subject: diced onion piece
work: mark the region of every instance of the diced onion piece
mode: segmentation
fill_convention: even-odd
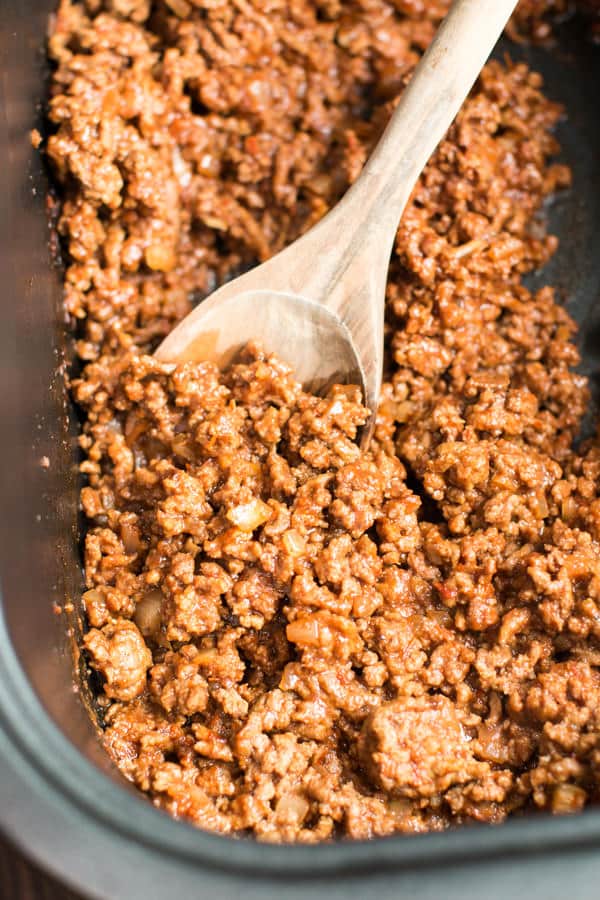
[[[542,492],[533,495],[530,500],[530,505],[537,518],[543,519],[547,517],[549,512],[548,505],[544,494]]]
[[[202,222],[208,227],[216,230],[225,231],[227,230],[227,224],[224,220],[217,217],[218,216],[203,215],[201,218]]]
[[[126,553],[131,554],[139,552],[142,547],[139,528],[134,524],[127,522],[122,522],[120,526],[120,533]]]
[[[288,641],[303,646],[311,646],[318,647],[324,643],[324,637],[330,637],[330,634],[325,635],[320,623],[314,616],[303,616],[288,624],[286,630],[286,634]]]
[[[261,525],[268,521],[271,517],[272,512],[270,507],[264,502],[257,497],[247,503],[236,506],[230,509],[226,514],[229,521],[241,530],[245,532],[251,532]]]
[[[285,532],[282,539],[285,548],[290,555],[299,556],[305,552],[306,548],[306,543],[303,537],[295,529],[291,529]]]
[[[137,605],[134,615],[134,620],[140,631],[145,636],[151,636],[156,634],[160,630],[161,624],[161,616],[162,606],[165,598],[160,590],[154,589],[147,593]]]
[[[86,605],[91,604],[95,604],[103,601],[103,597],[99,591],[95,589],[91,589],[83,593],[82,598],[83,601]]]
[[[565,784],[557,786],[554,790],[551,804],[552,812],[556,814],[564,814],[577,813],[584,807],[587,797],[585,790],[575,785]]]
[[[286,793],[277,801],[275,813],[277,821],[289,824],[300,825],[306,817],[310,809],[310,804],[307,798],[303,794],[297,793]]]
[[[577,503],[574,497],[569,496],[562,502],[561,507],[562,518],[566,519],[568,521],[574,518],[577,512]]]

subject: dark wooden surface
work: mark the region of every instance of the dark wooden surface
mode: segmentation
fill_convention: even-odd
[[[0,836],[0,900],[84,900],[81,896],[72,892],[59,884],[58,882],[27,862],[24,857]]]

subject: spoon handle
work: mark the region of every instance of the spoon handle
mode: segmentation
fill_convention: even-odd
[[[435,149],[446,133],[490,54],[516,5],[517,0],[455,0],[436,36],[415,71],[384,133],[359,178],[344,198],[350,204],[357,203],[362,212],[362,222],[368,223],[380,233],[389,228],[390,249],[401,215],[419,176]]]

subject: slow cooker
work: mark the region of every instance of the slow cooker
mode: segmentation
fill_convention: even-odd
[[[234,898],[408,898],[422,900],[544,896],[546,900],[597,897],[600,878],[600,809],[569,818],[526,815],[496,827],[468,827],[437,834],[313,846],[270,846],[203,833],[158,812],[123,780],[102,750],[77,669],[78,604],[82,589],[78,541],[76,415],[68,403],[63,376],[70,357],[61,304],[60,261],[53,233],[47,179],[41,155],[30,146],[29,131],[42,126],[47,74],[44,41],[54,0],[3,0],[0,48],[2,82],[0,108],[1,298],[0,305],[0,501],[0,828],[32,859],[86,896],[111,900],[181,896],[227,900]],[[559,136],[575,176],[573,188],[547,211],[562,242],[558,253],[539,279],[558,284],[580,326],[585,371],[595,388],[600,364],[600,261],[594,250],[600,233],[600,117],[597,94],[600,83],[600,52],[586,40],[579,22],[562,25],[555,48],[508,47],[511,56],[525,59],[545,76],[548,96],[565,103],[570,113]]]

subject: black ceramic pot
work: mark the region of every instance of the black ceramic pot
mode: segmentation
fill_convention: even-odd
[[[0,826],[29,856],[89,897],[129,900],[176,897],[228,900],[235,898],[393,898],[466,900],[470,898],[596,898],[600,892],[600,810],[572,818],[524,817],[498,827],[471,827],[440,834],[310,847],[273,847],[206,834],[168,818],[131,790],[107,761],[75,683],[72,650],[65,617],[52,609],[81,595],[77,532],[77,482],[73,416],[65,396],[61,370],[65,340],[58,270],[53,262],[45,208],[47,187],[40,159],[29,143],[29,130],[41,121],[46,75],[44,40],[53,0],[0,0],[0,520]],[[581,325],[585,371],[593,375],[598,367],[597,345],[600,316],[600,52],[582,39],[576,24],[568,24],[555,50],[510,48],[511,55],[525,57],[546,75],[548,95],[567,104],[571,119],[560,128],[565,160],[575,168],[575,189],[555,203],[550,214],[562,248],[539,278],[559,285]]]

